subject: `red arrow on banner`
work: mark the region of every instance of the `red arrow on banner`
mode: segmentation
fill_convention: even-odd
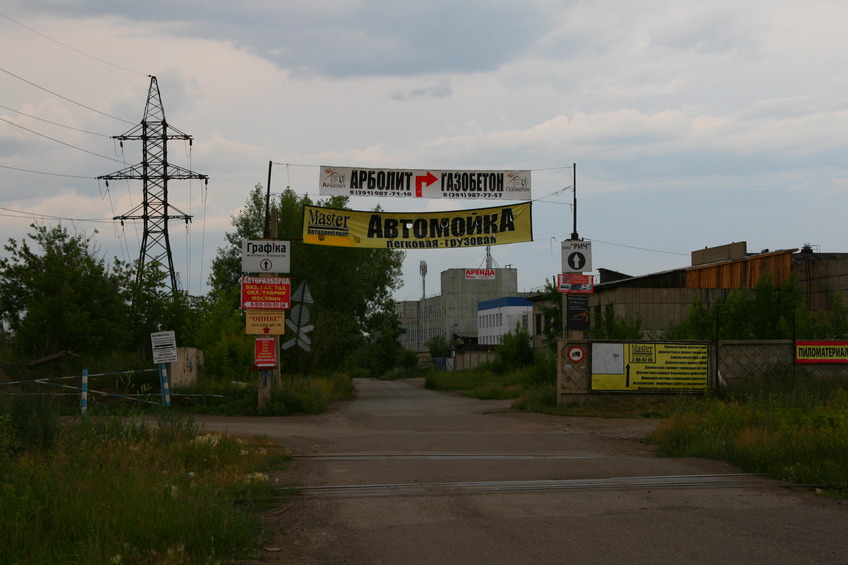
[[[431,185],[439,179],[434,175],[428,171],[426,176],[416,176],[415,179],[416,193],[416,197],[422,197],[422,188]]]

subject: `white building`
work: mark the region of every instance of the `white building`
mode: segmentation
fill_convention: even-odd
[[[508,333],[514,333],[517,327],[530,333],[530,319],[532,315],[532,304],[529,300],[519,297],[503,297],[479,302],[477,306],[477,329],[478,343],[482,345],[496,345],[500,343],[503,336]]]

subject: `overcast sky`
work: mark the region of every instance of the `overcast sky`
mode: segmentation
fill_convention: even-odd
[[[94,236],[104,256],[132,260],[139,255],[141,224],[116,225],[110,218],[128,212],[141,201],[141,182],[99,182],[95,179],[141,161],[141,142],[125,142],[123,150],[109,137],[130,131],[142,119],[151,75],[156,75],[168,123],[195,138],[191,148],[175,141],[169,148],[169,161],[210,177],[207,192],[199,181],[170,183],[170,201],[194,219],[189,231],[178,222],[169,227],[181,283],[193,294],[205,293],[212,258],[253,185],[266,183],[272,161],[272,193],[288,186],[317,200],[319,165],[422,169],[528,169],[532,171],[535,242],[491,247],[495,265],[519,269],[519,291],[537,288],[561,270],[560,242],[572,233],[573,163],[577,166],[578,236],[592,241],[593,266],[637,275],[689,265],[692,250],[745,240],[750,251],[798,248],[808,242],[821,251],[848,251],[844,215],[848,192],[848,3],[841,0],[577,1],[559,0],[400,0],[226,1],[6,0],[0,9],[0,242],[24,238],[31,222],[65,226]],[[422,291],[419,262],[428,263],[427,296],[438,293],[441,270],[485,266],[485,248],[407,252],[399,300],[418,299]],[[352,209],[410,211],[480,207],[455,201],[352,198]]]

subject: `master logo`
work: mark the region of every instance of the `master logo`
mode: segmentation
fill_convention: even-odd
[[[630,344],[630,363],[656,363],[655,347],[654,344]]]
[[[307,235],[317,235],[319,239],[323,239],[323,236],[329,236],[348,237],[350,229],[348,223],[350,219],[350,215],[339,213],[342,211],[327,211],[327,209],[319,209],[311,208],[308,210]]]

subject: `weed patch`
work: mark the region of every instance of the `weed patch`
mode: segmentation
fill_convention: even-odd
[[[246,555],[261,542],[263,501],[277,496],[274,487],[261,471],[280,466],[286,455],[275,445],[260,438],[248,440],[222,435],[203,435],[190,419],[173,416],[150,423],[80,418],[63,422],[49,446],[17,443],[11,451],[5,443],[0,457],[0,562],[21,564],[186,563],[223,562]]]
[[[666,456],[697,456],[726,460],[747,471],[766,473],[774,478],[817,486],[848,495],[848,395],[840,383],[831,383],[828,390],[826,384],[820,381],[811,382],[808,388],[800,381],[787,388],[785,383],[719,398],[714,396],[679,404],[648,440],[658,445],[658,454]]]

